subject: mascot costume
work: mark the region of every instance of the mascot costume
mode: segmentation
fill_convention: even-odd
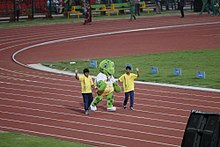
[[[92,109],[90,110],[96,111],[97,109],[96,105],[101,101],[102,101],[103,97],[106,97],[107,99],[107,111],[116,111],[116,107],[113,106],[114,102],[114,97],[113,92],[120,92],[121,90],[121,88],[116,81],[113,76],[115,72],[114,62],[110,61],[112,60],[105,60],[101,61],[101,62],[99,65],[99,69],[100,73],[98,74],[96,78],[95,83],[97,90],[97,95],[95,99],[93,101],[90,107]]]

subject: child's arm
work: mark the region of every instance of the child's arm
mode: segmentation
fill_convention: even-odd
[[[118,78],[118,82],[123,83],[123,80],[121,80],[125,77],[123,75]]]
[[[136,70],[137,74],[137,77],[140,77],[139,68],[137,66]]]
[[[95,87],[92,77],[91,79],[91,83],[92,91],[93,89],[96,93],[97,88]]]
[[[91,85],[92,89],[96,90],[96,86],[95,88],[94,84]]]
[[[75,69],[75,77],[78,81],[79,80],[78,71],[78,69]]]

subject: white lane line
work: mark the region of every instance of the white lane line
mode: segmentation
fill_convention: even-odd
[[[70,84],[71,83],[63,84],[59,84],[47,82],[42,82],[30,80],[28,80],[20,78],[16,78],[12,77],[14,75],[9,75],[11,76],[0,76],[0,78],[1,78],[20,81],[31,82],[50,85],[55,85],[62,86],[60,85],[67,87],[79,87],[81,86],[77,86],[80,85],[78,81],[72,80],[74,81],[69,80],[65,80],[72,83]],[[208,97],[209,99],[212,98],[220,98],[220,96],[216,96],[202,95],[187,93],[176,92],[174,91],[175,92],[170,91],[154,90],[144,89],[140,88],[136,88],[136,89],[141,91],[141,90],[146,92],[147,91],[160,93],[177,94],[193,96],[199,97],[199,100],[202,101],[204,100],[201,100],[201,97],[206,97],[204,98]],[[171,98],[179,99],[188,100],[197,101],[197,99],[193,98],[194,99],[190,98],[185,98],[173,97]],[[137,92],[137,93],[142,94],[141,92]],[[210,100],[206,102],[211,102]],[[62,81],[62,79],[59,80]],[[43,78],[42,76],[41,78]],[[55,80],[54,78],[53,80]],[[77,85],[75,85],[76,83]],[[145,94],[144,92],[143,94]],[[205,99],[204,101],[206,101]],[[215,99],[214,101],[216,101]]]
[[[62,42],[73,40],[81,39],[85,38],[96,37],[110,35],[119,34],[135,32],[145,31],[154,30],[163,29],[176,28],[183,27],[200,26],[207,25],[220,24],[220,22],[206,22],[204,23],[199,23],[187,24],[183,24],[168,26],[155,27],[149,28],[135,29],[131,30],[127,30],[117,31],[101,33],[88,35],[73,37],[69,38],[59,39],[51,41],[49,41],[33,45],[23,48],[14,53],[12,56],[13,61],[18,64],[23,66],[28,67],[27,65],[20,62],[15,58],[16,56],[17,55],[22,52],[29,49],[40,46]]]
[[[12,71],[5,69],[4,69],[0,67],[0,70],[3,70],[7,72],[11,72],[21,75],[19,76],[24,75],[28,77],[31,77],[43,79],[57,81],[62,81],[69,82],[66,84],[59,84],[53,83],[53,84],[54,85],[59,85],[71,87],[76,85],[70,85],[69,83],[75,83],[79,84],[78,81],[70,80],[61,79],[57,78],[50,78],[46,77],[38,76],[27,74],[21,73],[16,71]],[[147,91],[152,91],[164,93],[176,94],[180,94],[185,95],[183,94],[190,95],[200,97],[218,98],[219,98],[219,97],[207,95],[201,95],[189,93],[177,92],[171,90],[167,91],[159,90],[150,90],[146,89],[136,88],[137,89]],[[37,81],[25,80],[24,78],[24,81],[26,81],[38,83],[46,84],[48,84],[45,82],[41,82]],[[9,78],[9,79],[13,77],[9,76],[4,76],[5,78]],[[20,78],[12,78],[15,79],[22,81],[22,79]],[[12,75],[17,77],[19,75]],[[64,75],[60,75],[58,74],[56,75],[62,76]],[[49,84],[52,84],[52,83],[48,83]]]
[[[154,121],[160,122],[173,124],[180,125],[185,125],[185,122],[174,121],[162,119],[150,118],[151,117],[138,116],[130,115],[126,114],[114,113],[102,111],[96,111],[96,113],[101,113],[115,116],[124,117],[132,118],[137,119],[149,120]],[[23,100],[16,100],[4,97],[5,98],[0,97],[0,100],[5,101],[18,102],[32,104],[46,106],[53,107],[62,108],[66,108],[66,106],[53,104],[48,104],[36,102],[25,101]],[[71,109],[78,110],[82,110],[79,108],[73,108]]]
[[[154,94],[150,94],[138,92],[136,91],[135,93],[139,95],[150,96],[163,98],[170,99],[182,100],[200,102],[219,104],[218,103],[220,104],[220,100],[219,102],[215,100],[211,101],[213,100],[204,100],[196,98],[188,98],[182,97],[170,96]],[[54,90],[66,92],[75,92],[79,93],[79,91],[77,91],[70,89],[55,88],[53,87],[37,86],[29,84],[28,85],[26,84],[21,84],[13,82],[14,83],[6,82],[0,82],[0,84],[12,85],[17,86],[30,87],[43,89]],[[75,87],[80,88],[80,86],[77,86],[73,85],[70,87]],[[220,97],[216,97],[219,98],[220,98]],[[0,77],[1,79],[1,75]]]
[[[53,98],[41,97],[32,96],[20,94],[16,94],[7,92],[0,92],[2,94],[4,94],[8,96],[8,95],[12,95],[18,97],[23,97],[32,98],[37,100],[41,99],[42,100],[47,100],[51,102],[51,101],[60,102],[72,103],[81,104],[81,102],[73,101],[69,100],[65,100],[57,98]],[[184,118],[188,118],[188,116],[181,115],[177,114],[166,113],[160,112],[156,112],[144,110],[135,109],[135,111],[139,112],[152,114],[165,116],[176,117]],[[136,103],[135,105],[136,105],[139,106],[137,105],[148,107],[144,104],[140,104]],[[73,97],[78,99],[81,96],[73,96]],[[155,106],[155,108],[161,108],[161,106]],[[114,101],[119,103],[122,101]],[[189,110],[186,110],[186,112],[189,112]]]
[[[45,82],[44,82],[29,80],[25,79],[12,77],[13,76],[20,77],[21,77],[25,78],[21,75],[17,75],[7,74],[0,73],[0,74],[7,75],[9,76],[0,76],[0,78],[15,80],[20,81],[31,82],[50,85],[55,85],[69,87],[79,87],[79,82],[74,80],[64,80],[56,78],[50,78],[50,80],[51,80],[62,81],[69,82],[65,84],[58,83],[60,84],[55,83]],[[155,92],[160,93],[177,94],[182,95],[195,96],[200,98],[201,100],[201,97],[209,98],[210,99],[215,98],[213,99],[218,98],[220,98],[220,96],[203,95],[196,94],[190,93],[179,92],[171,91],[167,90],[169,91],[157,90],[148,89],[138,88],[138,87],[135,89],[142,91],[140,90],[147,92],[145,91],[153,92],[151,91]],[[36,77],[42,79],[47,79],[49,80],[47,77],[45,77],[39,76],[41,77]],[[58,73],[57,75],[59,75]],[[215,99],[214,101],[216,101]],[[78,85],[75,85],[76,84]]]
[[[184,95],[191,96],[195,96],[201,98],[202,97],[211,99],[209,98],[220,98],[220,94],[219,96],[214,96],[206,95],[202,94],[204,95],[191,93],[181,92],[172,91],[166,90],[168,91],[161,90],[149,89],[145,89],[136,87],[135,89],[142,91],[146,91],[159,93],[163,93],[164,95],[164,93],[173,94]]]
[[[0,76],[0,78],[8,79],[13,80],[29,82],[37,83],[42,84],[51,85],[55,85],[69,87],[79,87],[81,86],[77,86],[79,85],[79,82],[74,80],[65,80],[54,78],[50,79],[51,80],[64,81],[69,83],[63,84],[60,83],[56,84],[58,83],[43,82],[30,80],[19,78],[11,77],[14,76],[18,77],[22,77],[24,78],[23,76],[19,75],[6,74],[0,73],[1,74],[6,75],[10,75],[8,76]],[[169,91],[157,90],[147,89],[139,88],[137,87],[136,89],[141,91],[145,91],[146,93],[146,91],[159,93],[163,93],[174,94],[183,95],[194,96],[199,97],[200,102],[201,101],[201,97],[212,99],[220,98],[220,96],[201,95],[197,94],[189,93],[177,92],[173,91]],[[43,76],[37,78],[44,79],[48,79],[47,77],[41,77]],[[190,100],[196,100],[198,99],[193,99],[185,98],[185,100],[189,99]],[[175,97],[178,98],[180,97]],[[212,100],[215,101],[217,100]],[[77,85],[75,85],[76,83]]]
[[[148,135],[156,136],[161,137],[169,138],[182,139],[182,137],[178,137],[170,135],[160,134],[148,132],[146,132],[135,130],[122,128],[122,126],[120,127],[113,127],[109,126],[97,125],[89,123],[76,121],[69,120],[65,120],[54,118],[38,116],[34,115],[24,114],[12,112],[4,111],[0,111],[0,113],[8,114],[17,116],[28,117],[42,119],[49,120],[55,122],[60,122],[74,124],[72,125],[77,124],[89,126],[101,128],[114,130],[121,131],[137,133]]]
[[[202,91],[211,92],[216,92],[220,93],[220,89],[205,88],[200,87],[186,86],[171,84],[158,83],[148,82],[135,81],[135,83],[147,85],[157,86],[166,87],[181,89],[192,90]]]
[[[17,86],[22,87],[29,87],[43,89],[53,90],[67,92],[74,92],[74,90],[68,89],[64,89],[52,87],[40,86],[33,85],[29,84],[30,85],[24,84],[15,83],[5,82],[0,82],[0,84],[9,85]],[[71,87],[75,87],[77,86],[73,86]]]
[[[127,124],[131,124],[141,126],[149,127],[154,128],[158,128],[168,130],[177,131],[182,132],[183,130],[175,128],[171,128],[158,126],[148,125],[139,123],[129,122],[122,121],[118,120],[105,119],[101,119],[101,120],[113,122],[118,122]],[[67,109],[67,107],[66,106],[54,105],[50,105],[41,103],[27,102],[28,101],[15,100],[17,101],[6,98],[0,98],[3,101],[18,102],[20,102],[30,104],[41,105],[53,108],[58,108]],[[107,115],[114,115],[119,116],[123,118],[123,117],[127,117],[130,118],[128,117],[132,115],[126,115],[122,114],[120,115],[116,115],[119,113],[111,113],[96,111],[96,113],[105,113]],[[71,109],[77,110],[81,110],[83,109],[76,108],[72,108]],[[152,120],[152,118],[146,118],[146,120]],[[180,125],[183,126],[181,125],[185,125],[185,123],[181,123]],[[76,115],[79,116],[81,115]],[[88,118],[90,118],[89,116]],[[95,117],[94,119],[96,119]]]
[[[66,102],[70,103],[71,102],[75,102],[76,104],[76,101],[65,100],[57,98],[52,97],[54,98],[45,97],[35,96],[20,94],[11,93],[7,92],[0,92],[1,94],[10,95],[16,96],[19,97],[24,97],[38,99],[53,100],[53,101]],[[172,107],[170,107],[158,105],[142,104],[144,103],[138,104],[140,103],[135,103],[135,105],[139,106],[150,107],[159,109],[158,108],[161,110],[162,109],[166,109],[174,111],[172,112],[179,111],[189,112],[189,110],[176,108]],[[75,98],[79,98],[79,96],[72,96]],[[114,101],[119,103],[122,101],[116,101],[118,100]],[[180,117],[187,117],[183,115],[183,116]],[[168,114],[171,115],[173,114]],[[150,110],[149,112],[151,112]]]
[[[62,79],[57,78],[53,78],[40,76],[35,74],[36,75],[25,74],[21,72],[15,71],[10,70],[6,69],[0,67],[0,71],[1,70],[12,73],[16,74],[20,76],[23,75],[27,77],[36,78],[49,80],[56,81],[62,81],[71,83],[75,83],[75,81],[73,80],[74,81]]]
[[[100,121],[110,122],[123,124],[127,125],[131,125],[144,127],[148,128],[146,127],[157,129],[167,130],[172,131],[179,132],[183,132],[183,130],[179,129],[171,128],[160,126],[154,126],[145,124],[137,123],[126,121],[117,120],[95,117],[91,117],[83,115],[80,115],[72,113],[60,112],[56,111],[52,111],[40,109],[35,108],[31,107],[32,108],[19,106],[10,105],[6,105],[0,104],[1,107],[5,107],[13,109],[14,108],[16,109],[36,111],[46,113],[59,115],[63,116],[72,117],[77,117],[89,119],[92,119]]]
[[[24,129],[11,127],[4,126],[0,126],[1,129],[6,129],[12,131],[17,131],[22,132],[31,133],[39,135],[43,135],[53,137],[71,140],[83,141],[84,142],[93,143],[103,145],[120,147],[126,147],[126,146],[115,144],[104,142],[98,141],[88,140],[80,138],[73,137],[69,136],[65,136],[56,134],[47,133],[39,132],[31,130]]]
[[[158,94],[151,94],[145,93],[135,92],[135,94],[136,94],[144,96],[151,96],[155,97],[166,98],[166,100],[170,99],[173,100],[173,99],[177,100],[188,101],[192,101],[196,102],[200,101],[198,102],[211,103],[216,104],[220,103],[220,100],[219,102],[215,101],[220,99],[217,98],[220,98],[220,97],[216,97],[216,100],[204,100],[197,98],[189,98],[181,97],[173,96]]]
[[[162,100],[149,99],[147,98],[140,97],[136,100],[144,101],[157,102],[166,103],[178,105],[189,106],[194,107],[198,107],[207,108],[220,110],[220,108],[219,107],[211,106],[204,105],[190,104],[182,103],[178,102],[174,102]],[[19,89],[4,87],[0,87],[0,89],[12,90],[15,91],[28,92],[32,93],[45,94],[57,95],[58,96],[73,97],[72,95],[56,93],[46,92],[39,91],[33,90]],[[151,95],[154,96],[156,95]],[[118,96],[121,97],[123,96]]]
[[[203,105],[191,104],[191,103],[189,104],[177,102],[168,101],[164,100],[161,100],[149,99],[145,97],[138,97],[140,98],[136,99],[136,101],[144,101],[155,102],[159,103],[158,102],[163,104],[164,103],[179,105],[185,106],[196,107],[207,108],[220,110],[220,108],[219,107],[211,106]],[[0,89],[3,89],[16,91],[27,92],[34,93],[43,94],[47,94],[59,96],[70,97],[76,97],[70,94],[65,94],[46,92],[39,91],[33,90],[19,89],[4,87],[0,87]],[[116,97],[125,98],[122,96],[118,96]],[[74,91],[72,92],[76,92],[78,91]],[[80,93],[79,90],[78,93]],[[153,96],[155,95],[150,95]]]
[[[4,121],[17,123],[24,124],[39,126],[44,127],[56,129],[60,130],[71,131],[76,132],[89,134],[101,136],[110,137],[118,139],[121,139],[130,140],[148,143],[160,145],[166,146],[179,147],[178,145],[172,144],[161,142],[153,141],[149,140],[145,140],[136,138],[128,137],[116,135],[107,134],[94,132],[82,130],[70,128],[63,127],[57,126],[49,125],[38,123],[36,123],[24,121],[9,119],[0,118],[0,120]],[[96,138],[95,136],[94,138]]]
[[[80,87],[78,86],[77,85],[81,84],[77,81],[77,82],[73,80],[74,82],[69,81],[71,80],[64,81],[66,82],[70,82],[68,83],[63,84],[54,82],[53,81],[49,82],[43,82],[45,80],[49,80],[46,78],[41,77],[43,78],[39,78],[43,80],[43,81],[31,80],[25,79],[25,77],[23,77],[19,75],[20,76],[16,75],[12,75],[10,76],[0,76],[0,78],[9,79],[17,81],[20,81],[36,83],[50,85],[55,85],[69,87],[75,87],[73,86]],[[11,76],[21,77],[23,78],[16,78]],[[62,81],[62,79],[57,79],[57,81]],[[55,80],[54,78],[53,80]],[[74,84],[78,84],[76,85]],[[54,83],[51,83],[52,82]]]
[[[20,54],[22,52],[30,49],[36,47],[51,44],[68,41],[73,40],[81,39],[86,38],[96,37],[110,35],[119,34],[136,32],[154,30],[163,29],[176,28],[183,27],[200,26],[218,24],[220,24],[220,22],[204,22],[206,23],[202,23],[184,24],[168,26],[166,26],[147,28],[137,29],[129,30],[117,31],[102,33],[87,35],[75,37],[69,38],[61,39],[50,41],[45,42],[29,46],[21,49],[15,52],[12,56],[12,60],[16,63],[24,67],[33,68],[17,60],[16,59],[16,55]],[[158,86],[162,86],[176,88],[187,89],[194,90],[207,91],[216,92],[220,92],[220,90],[208,88],[203,88],[187,86],[182,86],[171,84],[162,84],[147,82],[137,82],[140,84],[144,84]]]

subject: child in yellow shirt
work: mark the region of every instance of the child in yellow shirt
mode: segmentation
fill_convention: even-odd
[[[123,103],[123,107],[124,109],[128,108],[126,106],[128,101],[129,95],[130,97],[130,110],[133,110],[134,100],[134,80],[141,75],[139,75],[139,68],[136,68],[137,74],[131,73],[131,66],[127,65],[129,66],[126,66],[126,69],[125,74],[124,74],[119,78],[119,82],[123,82],[123,86],[125,94],[125,98]]]
[[[85,68],[83,71],[83,75],[82,76],[78,76],[78,71],[76,68],[75,73],[75,78],[81,82],[81,87],[83,99],[84,104],[85,114],[88,115],[89,113],[89,107],[91,104],[93,100],[92,90],[91,87],[94,88],[94,84],[92,79],[89,75],[89,69]]]

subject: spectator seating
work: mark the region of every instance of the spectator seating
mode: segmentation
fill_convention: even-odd
[[[106,5],[104,4],[94,4],[96,5],[91,5],[92,11],[93,12],[98,12],[100,16],[101,14],[101,12],[106,12]]]
[[[72,6],[70,12],[69,10],[67,16],[68,14],[68,19],[69,19],[71,12],[73,14],[77,14],[79,20],[81,14],[83,14],[81,12],[82,8],[83,7],[79,5],[77,6]]]
[[[140,3],[139,1],[140,7],[140,9],[146,9],[148,14],[150,13],[150,10],[147,6],[145,2],[146,1],[141,1]]]
[[[112,5],[111,3],[110,9],[107,9],[105,4],[97,4],[91,5],[92,11],[92,13],[97,12],[98,12],[100,16],[101,12],[107,12],[109,17],[111,13],[112,12],[116,12],[117,17],[119,13],[119,11],[123,11],[124,13],[125,14],[126,14],[126,10],[130,10],[129,4],[127,3],[113,3]],[[69,20],[70,17],[70,14],[76,14],[78,16],[78,20],[82,14],[83,9],[82,6],[78,5],[79,6],[72,6],[70,12],[69,10],[67,15]],[[150,9],[149,9],[144,1],[142,2],[140,2],[140,9],[146,9],[148,14],[150,13]]]
[[[130,10],[129,4],[127,3],[113,3],[112,5],[111,3],[110,9],[108,11],[108,16],[110,16],[110,13],[113,11],[115,11],[117,15],[117,17],[120,10],[124,11],[124,14],[126,14],[126,10]]]

